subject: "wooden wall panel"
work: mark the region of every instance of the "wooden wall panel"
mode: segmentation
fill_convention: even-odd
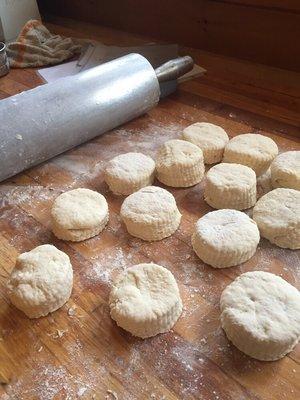
[[[112,0],[108,1],[94,0],[39,0],[41,11],[45,13],[49,13],[114,27],[118,29],[141,34],[205,50],[291,70],[300,70],[299,42],[300,36],[300,2],[296,0],[234,0],[184,0]]]
[[[300,4],[299,0],[214,0],[212,1],[219,2],[228,3],[232,3],[244,5],[251,7],[263,8],[274,9],[284,10],[295,11],[300,11]]]

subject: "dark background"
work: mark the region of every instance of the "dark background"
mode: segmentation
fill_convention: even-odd
[[[45,17],[49,14],[57,15],[117,28],[125,31],[143,34],[153,38],[177,43],[225,55],[296,71],[300,71],[300,0],[107,0],[38,0],[41,13]]]

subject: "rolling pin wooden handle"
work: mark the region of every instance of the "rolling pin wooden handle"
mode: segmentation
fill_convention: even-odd
[[[189,56],[183,56],[185,57],[180,57],[169,61],[157,68],[155,70],[156,75],[159,82],[164,82],[174,80],[178,78],[193,69],[194,64],[193,59]]]

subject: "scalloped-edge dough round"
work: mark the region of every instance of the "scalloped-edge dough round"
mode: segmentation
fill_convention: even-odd
[[[51,210],[52,230],[56,237],[63,240],[72,241],[81,241],[92,237],[100,233],[107,224],[109,216],[108,204],[104,196],[97,192],[83,188],[78,188],[64,193],[57,197],[54,202]]]
[[[145,338],[169,331],[174,325],[182,312],[182,303],[178,287],[175,279],[171,272],[162,266],[152,263],[146,263],[144,264],[139,264],[129,268],[119,276],[113,284],[109,299],[110,313],[112,318],[116,321],[117,325],[129,332],[133,335],[141,338]]]
[[[202,180],[205,171],[203,159],[203,154],[201,149],[192,143],[182,140],[178,140],[170,140],[166,142],[159,148],[156,160],[157,179],[161,182],[168,186],[175,187],[187,187],[194,186]]]
[[[278,148],[275,142],[269,137],[259,134],[252,134],[243,134],[233,137],[226,146],[224,152],[223,161],[227,163],[236,163],[245,165],[253,169],[258,177],[262,175],[269,167],[271,163],[278,154]]]
[[[229,138],[225,130],[219,126],[210,123],[204,122],[198,122],[186,127],[183,131],[182,138],[198,146],[202,150],[205,164],[212,164],[220,162],[222,159],[225,146],[228,142]]]
[[[268,361],[278,360],[283,357],[293,349],[299,341],[300,335],[300,295],[297,289],[280,277],[271,273],[262,271],[253,271],[242,274],[226,287],[221,296],[220,304],[221,310],[221,324],[229,340],[241,351],[250,356],[259,360]]]
[[[181,218],[181,215],[177,207],[174,196],[169,192],[162,188],[154,186],[150,186],[141,189],[127,197],[123,202],[120,213],[122,219],[126,226],[127,230],[131,235],[147,241],[153,241],[160,240],[169,236],[175,232],[179,226]]]
[[[208,172],[206,176],[206,182],[204,196],[205,201],[212,207],[218,209],[228,208],[229,209],[243,210],[252,207],[256,201],[256,176],[254,172],[251,168],[240,164],[221,163],[212,167]]]
[[[18,256],[15,267],[11,274],[7,285],[9,298],[13,304],[30,318],[37,318],[48,314],[60,308],[63,304],[67,302],[71,294],[73,283],[73,269],[68,255],[61,251],[52,245],[47,244],[39,246],[28,252],[23,253]]]
[[[277,188],[267,193],[259,199],[253,209],[253,218],[256,222],[262,236],[270,241],[280,247],[292,249],[300,249],[300,191],[292,189],[282,188]]]
[[[223,209],[207,213],[197,221],[194,232],[192,236],[192,245],[195,252],[202,261],[216,268],[225,268],[235,266],[245,262],[251,258],[256,251],[260,238],[259,231],[255,222],[244,213],[240,211],[229,209]]]
[[[128,195],[144,187],[152,184],[155,176],[155,163],[152,158],[141,153],[133,152],[128,152],[130,153],[121,154],[115,157],[108,162],[105,172],[105,180],[112,192],[118,195]]]

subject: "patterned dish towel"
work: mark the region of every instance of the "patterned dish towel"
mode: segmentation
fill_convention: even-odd
[[[52,34],[39,20],[30,20],[25,25],[15,42],[12,42],[7,45],[7,53],[10,65],[13,68],[37,67],[57,64],[70,58],[81,51],[82,45],[70,38],[65,38],[61,36]]]

